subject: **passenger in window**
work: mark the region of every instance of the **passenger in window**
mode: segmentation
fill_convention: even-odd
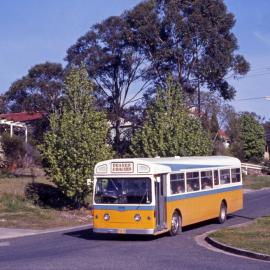
[[[187,183],[187,191],[189,192],[193,191],[192,185],[189,183]]]
[[[187,190],[188,192],[195,191],[199,190],[199,185],[198,181],[194,180],[190,180],[192,181],[188,181],[187,186]]]
[[[211,179],[208,178],[204,178],[202,181],[202,188],[203,190],[207,189],[211,189],[212,187],[212,183]]]
[[[183,193],[185,191],[184,184],[185,183],[178,183],[176,189],[176,193]]]

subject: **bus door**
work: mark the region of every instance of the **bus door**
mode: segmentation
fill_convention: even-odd
[[[156,176],[155,187],[155,193],[156,205],[155,209],[156,215],[156,226],[158,230],[162,230],[162,229],[166,228],[166,211],[165,206],[166,186],[166,175],[164,174],[160,175],[158,175]]]

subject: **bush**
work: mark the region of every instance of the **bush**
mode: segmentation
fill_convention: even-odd
[[[13,135],[13,137],[10,137],[10,135],[6,133],[4,133],[1,139],[2,147],[4,151],[6,162],[1,162],[0,166],[0,168],[2,163],[4,167],[6,167],[8,162],[14,169],[18,167],[21,168],[28,168],[40,163],[40,155],[36,147],[29,143],[25,143],[24,139],[19,136]]]
[[[18,137],[20,136],[13,135],[13,137],[10,137],[10,135],[6,133],[4,133],[1,138],[1,142],[3,150],[4,150],[5,156],[8,162],[12,163],[16,163],[16,166],[22,166],[23,160],[25,156],[27,151],[26,149],[26,145],[22,138]]]

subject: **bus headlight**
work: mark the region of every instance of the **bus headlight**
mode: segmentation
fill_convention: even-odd
[[[109,221],[110,219],[110,215],[107,213],[104,214],[104,219],[105,221]]]
[[[138,222],[142,219],[141,218],[140,214],[135,214],[134,216],[134,220]]]

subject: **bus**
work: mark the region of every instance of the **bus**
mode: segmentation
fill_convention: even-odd
[[[142,234],[155,235],[168,232],[173,236],[179,234],[184,226],[215,218],[221,223],[225,222],[228,214],[240,210],[243,206],[243,195],[242,186],[241,163],[237,158],[224,156],[180,157],[176,156],[169,158],[149,158],[115,159],[99,162],[94,168],[93,207],[93,232],[98,233],[133,234]]]

